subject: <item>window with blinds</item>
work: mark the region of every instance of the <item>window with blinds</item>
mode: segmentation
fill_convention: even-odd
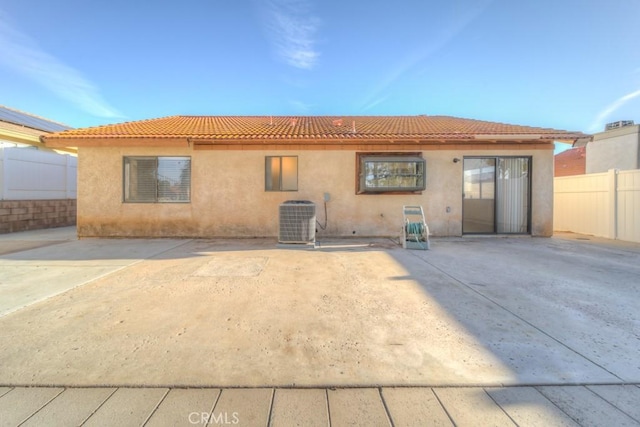
[[[124,187],[123,196],[124,202],[139,203],[190,203],[191,157],[124,157],[123,165]]]

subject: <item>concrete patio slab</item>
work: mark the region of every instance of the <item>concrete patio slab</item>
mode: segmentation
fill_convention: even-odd
[[[382,426],[390,427],[391,423],[385,408],[378,389],[370,388],[360,388],[356,389],[342,389],[328,390],[328,399],[331,417],[331,424],[339,426],[358,425],[364,425],[373,427]]]
[[[586,387],[578,387],[562,386],[556,387],[546,386],[537,388],[546,398],[552,401],[555,405],[572,418],[580,425],[586,427],[598,427],[608,425],[624,427],[629,426],[638,426],[639,422],[620,410],[609,402],[601,398]]]
[[[498,404],[495,403],[483,389],[460,387],[458,388],[439,388],[434,391],[440,402],[445,407],[454,424],[461,427],[467,426],[471,427],[482,426],[514,426],[516,425],[506,414]]]
[[[86,420],[83,426],[125,426],[144,425],[158,406],[169,390],[164,388],[146,389],[123,389],[121,388],[116,390],[102,406]]]
[[[64,388],[42,388],[34,389],[18,387],[3,395],[0,399],[0,426],[4,427],[9,426],[15,426],[24,422],[34,414],[64,391]]]
[[[439,426],[464,425],[523,425],[537,427],[561,426],[640,425],[640,419],[618,409],[625,398],[620,401],[615,399],[637,386],[616,385],[612,386],[546,386],[543,394],[534,386],[490,388],[474,387],[451,388],[447,387],[421,388],[414,387],[329,389],[172,389],[167,393],[162,389],[153,390],[142,388],[119,389],[115,392],[111,388],[66,389],[42,405],[43,396],[51,396],[52,388],[14,388],[0,398],[0,426],[29,425],[33,422],[47,419],[42,425],[55,426],[75,425],[74,421],[85,413],[87,417],[83,425],[112,425],[109,420],[131,421],[135,425],[161,425],[184,426],[236,425],[240,426],[267,425],[271,426],[350,425]],[[25,401],[34,400],[33,413],[24,412],[25,405],[9,405],[20,400]],[[609,391],[609,401],[587,389],[606,387]],[[70,417],[50,418],[46,416],[62,413],[67,408]],[[90,407],[100,400],[104,394],[109,397],[92,412]],[[227,396],[226,402],[216,406],[225,392]],[[91,395],[89,400],[79,397],[78,393]],[[496,424],[481,424],[482,420],[493,420]],[[266,413],[269,409],[267,402],[271,402],[271,419]],[[306,413],[309,408],[317,409]],[[257,410],[252,405],[257,403]]]
[[[34,303],[48,298],[92,281],[140,261],[185,243],[185,240],[141,239],[125,241],[91,239],[79,241],[59,241],[43,239],[44,232],[36,233],[29,232],[32,240],[0,240],[0,244],[4,243],[6,250],[10,252],[0,258],[0,316],[13,312]],[[24,241],[31,243],[35,249],[15,251],[15,242],[21,248]]]
[[[210,415],[217,400],[220,394],[220,390],[216,389],[172,389],[166,396],[145,425],[145,427],[160,427],[162,426],[171,427],[190,424],[212,424]]]
[[[586,387],[591,391],[637,421],[640,422],[640,388],[636,385],[624,385],[620,386],[614,385],[592,385]]]
[[[117,390],[113,388],[77,388],[75,389],[66,389],[54,399],[28,419],[22,426],[27,427],[35,427],[47,425],[52,426],[64,426],[81,425]],[[30,389],[25,397],[28,399],[31,393]]]
[[[58,243],[77,240],[77,231],[75,226],[70,226],[66,227],[60,227],[0,234],[0,255],[24,250],[23,245],[29,244],[29,249],[36,247],[45,246]]]
[[[569,382],[607,381],[605,371],[618,380],[632,382],[640,382],[640,365],[637,355],[640,349],[640,320],[636,305],[628,302],[640,300],[640,288],[637,284],[640,276],[640,245],[622,242],[608,241],[604,243],[593,242],[589,240],[509,238],[486,240],[480,238],[446,242],[440,245],[440,249],[427,253],[411,252],[455,281],[460,285],[516,321],[524,323],[538,331],[531,336],[546,336],[550,341],[538,341],[528,351],[517,343],[509,343],[497,336],[484,340],[494,353],[504,361],[510,351],[508,346],[514,344],[519,347],[514,365],[524,381],[535,382],[536,373],[530,370],[537,365],[530,362],[531,358],[540,358],[549,361],[549,367],[557,365],[556,374]],[[557,359],[569,356],[564,349],[602,369],[600,380],[590,375],[585,378],[576,377],[569,366],[579,369],[577,364],[568,365]],[[488,336],[481,328],[492,323],[471,316],[468,321],[462,313],[455,316],[471,331],[477,330],[476,335]],[[511,328],[513,323],[498,321],[493,327]],[[489,315],[484,318],[498,320],[497,316]],[[459,307],[449,306],[451,310],[460,311]],[[538,377],[542,384],[546,381]]]
[[[524,426],[556,426],[579,427],[577,423],[562,411],[551,401],[546,398],[537,390],[533,387],[512,387],[508,388],[489,388],[485,390],[493,400],[517,425]]]
[[[400,388],[383,388],[381,392],[385,405],[389,412],[394,426],[452,426],[454,425],[443,407],[435,395],[432,389],[428,388],[404,387]]]
[[[213,419],[245,424],[282,425],[352,422],[371,425],[478,424],[479,420],[522,425],[640,425],[637,401],[640,397],[640,323],[637,312],[640,245],[567,234],[549,239],[515,238],[433,239],[431,251],[406,251],[388,239],[327,240],[316,250],[293,251],[278,247],[270,240],[77,240],[63,229],[48,237],[46,231],[0,238],[0,300],[57,288],[56,295],[24,300],[0,317],[0,426],[77,424],[86,419],[86,424],[211,425]]]
[[[638,319],[633,302],[639,300],[636,278],[640,276],[640,247],[613,247],[563,239],[501,238],[434,239],[432,251],[405,251],[389,240],[377,239],[325,241],[320,249],[297,251],[278,248],[270,239],[232,240],[83,240],[2,256],[0,262],[8,267],[17,262],[33,274],[37,267],[57,265],[67,273],[56,276],[59,282],[74,283],[77,273],[89,265],[118,269],[81,286],[0,317],[0,385],[130,386],[185,387],[399,386],[570,384],[619,384],[640,382]]]
[[[249,426],[253,425],[258,426],[268,425],[270,412],[274,393],[272,389],[261,388],[259,389],[226,389],[222,391],[208,421],[212,424],[240,424]]]
[[[295,421],[295,425],[310,427],[325,427],[330,425],[329,416],[329,411],[326,390],[320,389],[277,389],[275,391],[271,413],[270,424],[275,426],[291,424],[291,420]]]

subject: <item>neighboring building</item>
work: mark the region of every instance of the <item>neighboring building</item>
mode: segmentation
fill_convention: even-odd
[[[0,233],[73,225],[76,219],[76,149],[64,147],[57,149],[48,148],[40,140],[41,135],[72,129],[67,126],[36,116],[6,107],[0,105]]]
[[[586,148],[586,174],[606,172],[611,169],[626,170],[633,170],[640,169],[640,125],[634,125],[634,122],[629,120],[609,123],[604,132],[598,133],[593,135],[593,140],[587,143]]]
[[[442,116],[268,117],[175,116],[163,118],[65,131],[41,138],[51,148],[79,147],[78,211],[78,236],[266,237],[278,235],[278,207],[287,200],[308,200],[317,204],[318,236],[398,236],[401,230],[403,205],[423,205],[431,233],[442,237],[473,233],[518,233],[549,237],[553,230],[553,141],[574,142],[587,134]]]
[[[577,175],[581,175],[586,173],[586,150],[585,146],[571,148],[555,155],[554,160],[555,165],[554,168],[554,176],[557,177]]]
[[[0,148],[11,147],[25,148],[34,147],[40,150],[55,152],[60,152],[75,154],[76,150],[72,148],[64,147],[54,150],[46,147],[40,140],[40,135],[72,129],[71,127],[40,117],[4,106],[0,106]]]

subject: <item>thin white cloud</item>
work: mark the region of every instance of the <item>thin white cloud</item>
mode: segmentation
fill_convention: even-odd
[[[304,102],[297,100],[290,100],[289,103],[294,109],[298,111],[303,113],[307,113],[313,108],[313,104],[304,103]]]
[[[268,0],[266,4],[266,12],[265,25],[272,45],[276,52],[287,64],[300,69],[310,69],[314,67],[320,55],[315,46],[316,44],[315,36],[318,31],[320,20],[311,13],[311,3],[306,0]]]
[[[587,132],[594,132],[602,129],[605,122],[609,116],[620,108],[625,104],[630,101],[636,98],[640,97],[640,89],[622,96],[609,105],[600,112],[592,123],[592,124]]]
[[[366,111],[371,109],[387,100],[388,97],[389,99],[389,95],[387,95],[374,100],[363,106],[362,109]]]
[[[464,12],[457,16],[457,19],[442,31],[438,37],[425,44],[424,46],[408,55],[392,69],[386,75],[372,90],[361,104],[361,109],[365,111],[381,103],[378,101],[382,97],[389,97],[384,92],[410,70],[418,64],[445,46],[456,36],[461,32],[483,12],[493,0],[474,0],[473,4],[467,5]]]
[[[110,118],[122,118],[122,114],[108,104],[101,96],[97,87],[88,80],[77,70],[65,64],[53,56],[40,49],[32,39],[12,26],[5,14],[0,11],[0,59],[0,65],[13,70],[33,80],[59,97],[74,104],[82,110],[94,116]]]

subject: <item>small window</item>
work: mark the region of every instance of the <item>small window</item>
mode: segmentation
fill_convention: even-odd
[[[426,187],[426,163],[419,153],[405,153],[401,154],[358,154],[358,193],[414,193],[423,191]]]
[[[295,156],[267,156],[265,160],[265,191],[298,191],[298,158]]]
[[[191,157],[125,157],[123,162],[124,172],[124,202],[141,203],[190,203]]]

